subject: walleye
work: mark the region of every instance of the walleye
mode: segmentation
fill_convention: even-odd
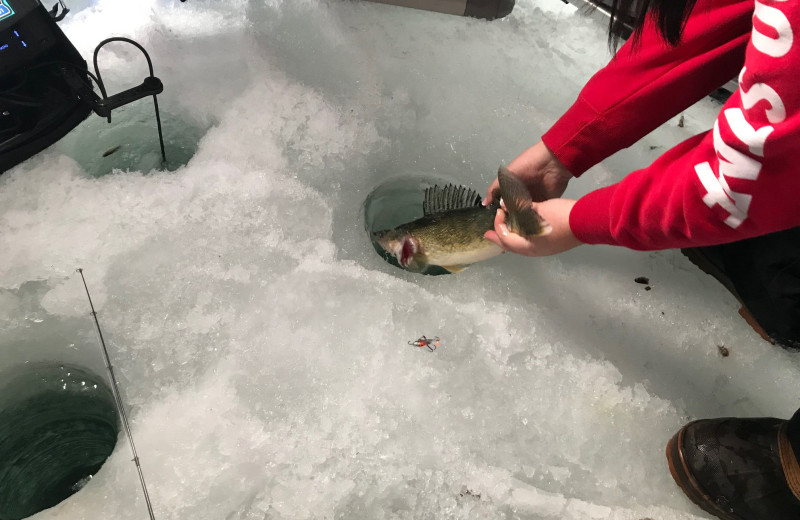
[[[507,215],[507,224],[510,230],[520,235],[530,237],[547,234],[552,228],[532,207],[532,200],[528,189],[514,174],[504,167],[498,170],[499,189],[493,193],[493,203],[487,206],[481,205],[481,196],[471,189],[461,186],[448,185],[443,188],[436,186],[424,190],[423,217],[393,229],[374,232],[372,237],[386,252],[394,256],[402,267],[415,272],[423,272],[431,265],[439,266],[451,272],[459,272],[469,265],[501,254],[504,250],[483,236],[486,231],[494,228],[494,219],[502,197]]]

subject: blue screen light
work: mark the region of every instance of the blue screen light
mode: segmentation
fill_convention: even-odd
[[[0,46],[0,51],[5,50],[9,48],[9,45],[7,44],[2,44],[4,45]]]
[[[11,7],[6,0],[0,0],[0,21],[9,18],[15,14],[14,10]]]

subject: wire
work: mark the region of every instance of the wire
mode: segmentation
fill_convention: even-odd
[[[39,63],[33,66],[27,67],[26,71],[34,70],[45,67],[55,65],[67,66],[72,68],[79,72],[88,76],[100,87],[100,84],[98,78],[88,70],[85,69],[72,62],[60,60],[53,60]]]

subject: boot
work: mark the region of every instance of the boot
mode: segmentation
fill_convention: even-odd
[[[759,418],[749,419],[723,418],[696,421],[684,426],[668,443],[666,453],[673,479],[689,498],[707,512],[723,520],[800,520],[800,467],[786,435],[787,421],[773,418]]]

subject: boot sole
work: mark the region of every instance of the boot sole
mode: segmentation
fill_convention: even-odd
[[[684,427],[671,438],[666,447],[666,456],[668,461],[670,472],[675,482],[690,500],[706,512],[723,520],[743,520],[739,517],[733,516],[729,513],[719,508],[711,498],[705,493],[691,474],[686,463],[682,448],[685,431],[690,424]]]

